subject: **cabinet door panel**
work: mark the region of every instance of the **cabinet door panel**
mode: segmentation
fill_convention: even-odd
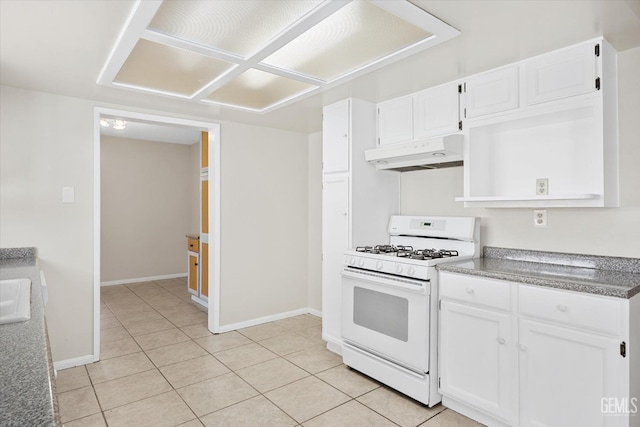
[[[530,105],[595,91],[596,65],[596,59],[594,51],[595,44],[582,45],[545,55],[527,62],[525,66],[527,83],[527,103]]]
[[[518,66],[511,66],[509,67],[485,73],[468,79],[466,83],[465,105],[466,111],[466,118],[473,118],[494,113],[519,108],[518,73]]]
[[[323,110],[323,173],[336,172],[347,172],[349,168],[350,112],[350,100],[345,101],[325,107]]]
[[[201,288],[201,296],[207,298],[208,296],[208,274],[209,252],[208,243],[202,243],[201,259],[200,263],[200,267],[201,276],[200,274]]]
[[[325,179],[323,186],[323,306],[323,333],[336,340],[341,341],[341,280],[341,274],[344,258],[344,252],[349,246],[349,178],[345,176],[329,180]]]
[[[510,421],[513,404],[510,399],[511,393],[512,358],[509,351],[514,347],[511,338],[510,315],[443,300],[441,306],[439,357],[440,369],[441,393],[506,421]]]
[[[442,135],[450,134],[458,131],[459,113],[459,104],[458,83],[451,83],[417,93],[414,97],[414,139],[422,139]]]
[[[378,144],[383,145],[411,141],[413,138],[413,100],[412,95],[400,98],[378,104]]]
[[[189,292],[195,295],[198,295],[198,255],[189,253],[188,256],[189,267],[188,274],[188,288]]]
[[[602,415],[602,398],[621,398],[625,396],[622,381],[625,374],[624,360],[618,352],[619,342],[614,339],[523,319],[519,319],[520,355],[520,414],[522,427],[540,427],[573,426],[588,427],[619,426],[625,417]]]

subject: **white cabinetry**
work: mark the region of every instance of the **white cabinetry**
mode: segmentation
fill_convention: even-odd
[[[459,89],[457,83],[452,82],[409,95],[384,102],[378,104],[378,146],[428,139],[434,137],[455,133],[459,131],[460,123]]]
[[[364,151],[376,147],[376,105],[356,99],[347,99],[323,108],[323,228],[322,232],[323,252],[323,337],[328,343],[328,348],[341,353],[341,275],[345,250],[355,245],[370,245],[388,241],[387,227],[390,216],[399,213],[399,174],[392,172],[379,172],[365,161]]]
[[[440,325],[439,362],[440,390],[443,395],[443,404],[488,425],[513,425],[525,427],[540,427],[571,426],[626,427],[640,425],[639,416],[622,412],[606,414],[607,406],[612,399],[623,410],[633,411],[636,404],[632,400],[639,387],[632,382],[638,375],[638,356],[629,351],[639,334],[631,329],[640,315],[640,297],[624,299],[540,287],[440,271]]]
[[[474,118],[494,113],[511,110],[518,108],[519,104],[518,66],[515,65],[484,73],[467,79],[464,85],[465,101],[465,118]]]
[[[615,51],[601,38],[523,61],[517,64],[471,77],[465,83],[464,103],[466,110],[464,170],[464,196],[455,200],[465,202],[465,206],[504,207],[618,207],[618,173],[617,76]],[[548,180],[547,193],[538,193],[537,180]]]

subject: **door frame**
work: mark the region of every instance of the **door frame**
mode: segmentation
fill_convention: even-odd
[[[101,149],[100,120],[101,116],[117,116],[125,119],[136,120],[195,127],[203,130],[207,129],[209,135],[208,174],[210,183],[209,188],[209,243],[210,247],[209,272],[208,329],[214,333],[218,333],[220,328],[220,262],[221,258],[220,245],[220,155],[221,148],[220,131],[220,124],[153,114],[101,107],[94,107],[94,122],[93,191],[94,195],[93,206],[93,251],[94,255],[93,270],[94,317],[93,322],[93,360],[97,362],[100,358],[100,330],[101,258]]]

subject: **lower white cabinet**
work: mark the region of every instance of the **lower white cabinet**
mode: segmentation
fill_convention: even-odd
[[[510,314],[459,303],[443,300],[441,304],[440,351],[440,388],[442,393],[480,408],[501,419],[508,421],[511,415],[513,394],[509,392],[513,360],[513,356],[510,352],[511,337]]]
[[[527,285],[448,272],[440,272],[439,378],[443,404],[489,426],[558,427],[627,427],[640,425],[640,413],[637,413],[639,358],[629,351],[639,336],[633,327],[640,319],[640,297],[623,299]],[[504,304],[505,291],[500,291],[505,285],[509,286],[509,305]]]
[[[526,319],[519,319],[520,418],[522,427],[563,426],[597,427],[626,425],[620,416],[604,416],[602,410],[603,398],[614,398],[621,402],[629,393],[624,390],[625,360],[619,353],[619,340],[608,337]]]

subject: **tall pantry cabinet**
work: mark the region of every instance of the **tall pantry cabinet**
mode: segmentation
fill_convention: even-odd
[[[376,147],[376,108],[375,104],[351,98],[323,107],[323,226],[322,236],[323,270],[323,317],[322,334],[330,350],[341,354],[342,339],[341,332],[341,274],[344,262],[344,251],[350,247],[388,243],[388,217],[399,213],[399,173],[391,171],[378,171],[364,160],[364,151]]]

